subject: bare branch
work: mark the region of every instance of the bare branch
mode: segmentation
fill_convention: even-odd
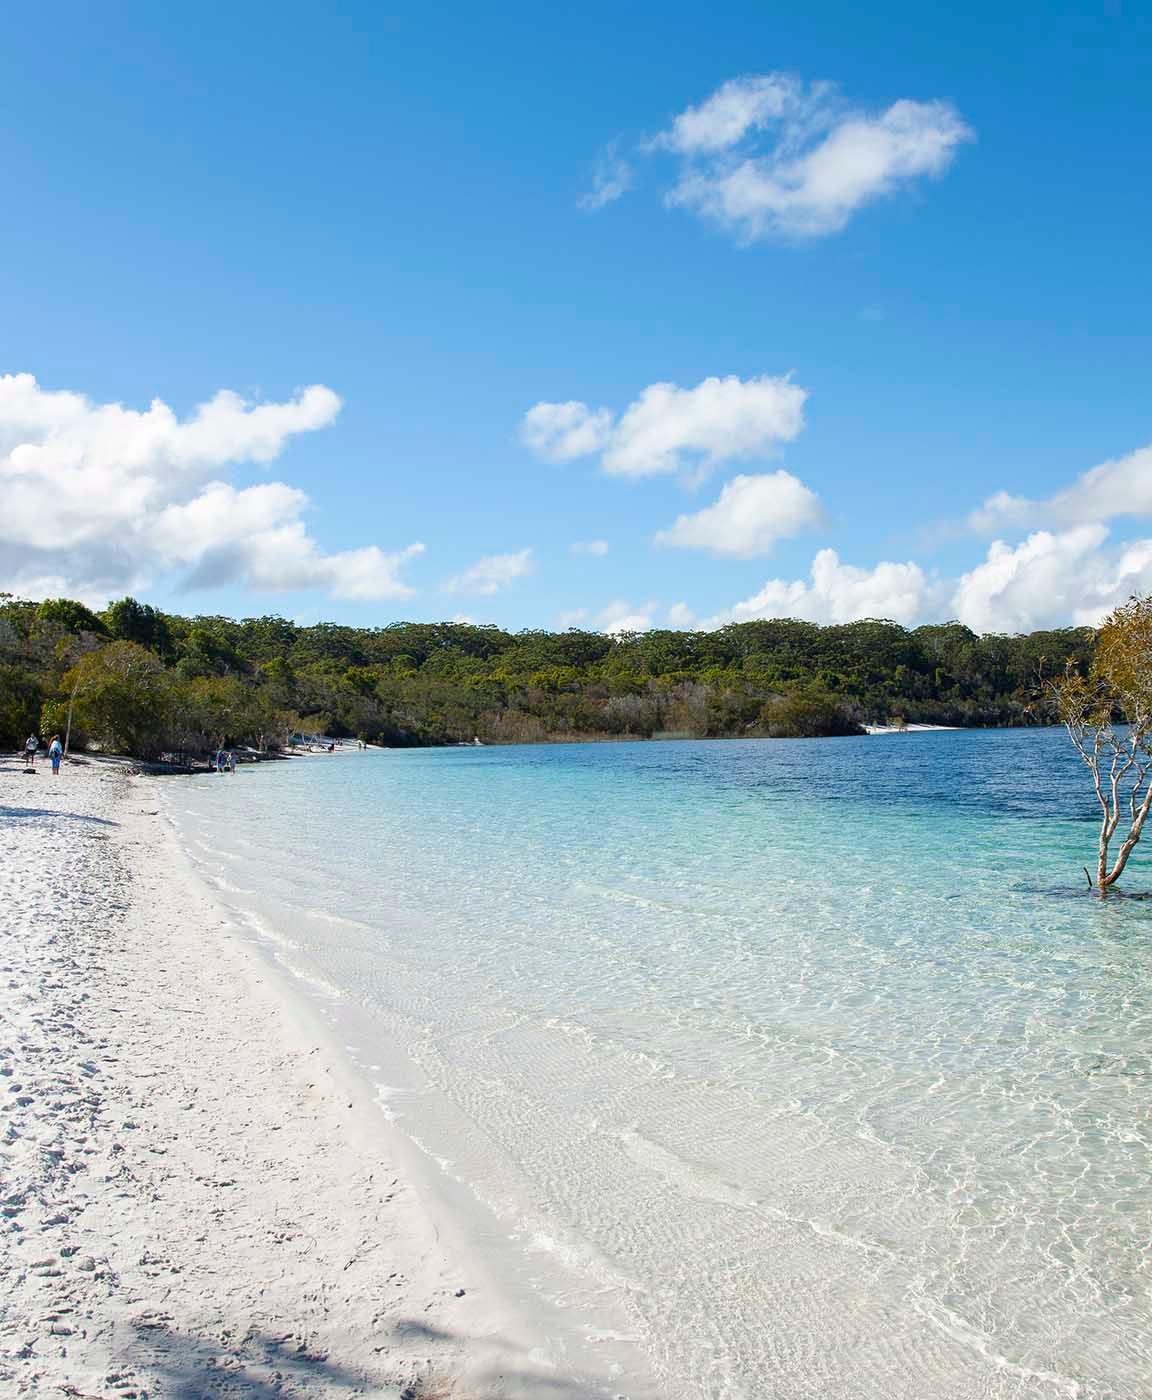
[[[1152,811],[1152,597],[1135,597],[1112,613],[1099,630],[1096,651],[1090,672],[1086,677],[1069,662],[1061,679],[1044,682],[1073,745],[1090,772],[1101,815],[1096,886],[1103,893],[1120,877]],[[1109,864],[1111,843],[1124,813],[1130,825],[1115,859]]]

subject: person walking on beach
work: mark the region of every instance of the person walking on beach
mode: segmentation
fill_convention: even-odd
[[[49,748],[49,756],[53,775],[58,777],[63,753],[63,747],[59,736],[55,735],[52,739]]]
[[[35,759],[39,746],[39,737],[32,733],[25,742],[24,747],[25,771],[35,771]]]

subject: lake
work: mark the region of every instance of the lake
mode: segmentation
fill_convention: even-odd
[[[642,1365],[677,1399],[1084,1397],[1089,1400],[1152,1396],[1150,1097],[1152,1058],[1152,902],[1088,897],[1081,866],[1092,863],[1096,824],[1088,778],[1061,731],[923,732],[823,741],[724,741],[391,751],[315,758],[163,784],[164,799],[188,849],[242,925],[297,979],[379,1093],[382,1113],[428,1165],[428,1188],[475,1212],[468,1229],[512,1287],[546,1300],[578,1345],[608,1349],[627,1393],[630,1367]],[[1137,848],[1125,885],[1152,889],[1152,868]]]

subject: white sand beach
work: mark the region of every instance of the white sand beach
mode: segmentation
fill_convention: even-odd
[[[0,1154],[0,1390],[6,1395],[56,1395],[76,1398],[387,1396],[403,1400],[546,1396],[561,1400],[615,1393],[592,1381],[565,1376],[484,1276],[483,1261],[456,1249],[390,1156],[379,1112],[315,1025],[240,937],[188,867],[155,801],[155,783],[185,780],[135,776],[128,765],[110,760],[67,764],[59,780],[39,764],[34,778],[11,758],[0,762],[0,968],[0,1098],[4,1108]]]
[[[890,725],[870,724],[862,726],[869,735],[877,735],[920,732],[955,732],[959,727],[920,723],[909,723],[904,725]]]

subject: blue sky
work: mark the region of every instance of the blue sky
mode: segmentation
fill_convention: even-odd
[[[12,375],[0,414],[0,588],[113,597],[128,591],[183,612],[282,613],[360,623],[460,615],[510,626],[661,624],[759,615],[949,617],[1003,630],[1092,618],[1135,588],[1152,589],[1152,410],[1149,399],[1152,97],[1146,79],[1152,9],[1120,3],[1087,7],[721,6],[342,6],[336,16],[303,4],[28,8],[8,26],[0,140],[8,207],[0,232],[0,373]],[[557,432],[525,442],[524,415],[538,405],[584,404],[591,453],[558,462]],[[240,404],[187,431],[179,425],[223,389],[251,404],[288,405],[309,384],[340,396],[267,413],[261,437]],[[599,160],[626,164],[632,187],[597,209],[588,208]],[[661,383],[683,392],[651,398],[639,427],[671,448],[638,448],[628,408]],[[709,214],[734,189],[755,217]],[[176,417],[138,420],[101,405],[143,413],[159,398]],[[727,501],[662,546],[656,534]]]

